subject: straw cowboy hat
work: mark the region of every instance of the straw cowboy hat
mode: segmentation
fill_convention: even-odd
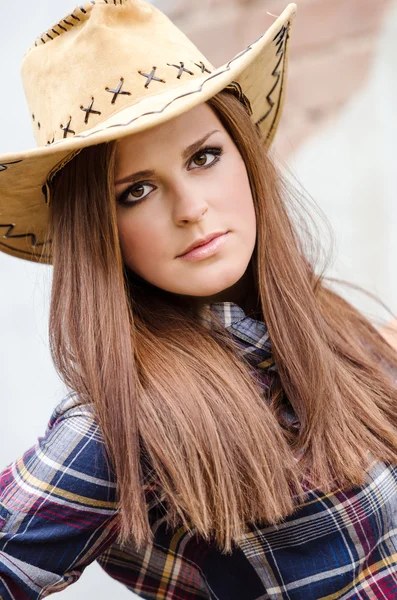
[[[55,174],[84,147],[120,138],[156,125],[175,117],[205,101],[226,87],[230,88],[248,108],[266,143],[270,143],[276,131],[283,103],[288,52],[289,28],[296,9],[291,3],[261,36],[220,68],[214,68],[189,39],[157,8],[140,0],[92,0],[79,7],[40,36],[25,54],[22,65],[22,78],[37,145],[32,149],[0,156],[0,251],[32,261],[51,263],[51,242],[47,238],[48,209],[51,196],[51,181]]]

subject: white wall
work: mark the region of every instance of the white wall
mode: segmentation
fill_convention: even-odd
[[[329,274],[355,283],[375,294],[386,303],[393,313],[397,313],[397,284],[396,269],[397,247],[397,25],[397,2],[393,1],[385,19],[382,30],[378,38],[375,55],[369,76],[364,86],[349,102],[329,126],[301,147],[290,162],[295,174],[323,211],[333,227],[335,238],[335,262]],[[363,296],[347,293],[348,297],[363,311],[377,320],[389,318],[386,313]]]

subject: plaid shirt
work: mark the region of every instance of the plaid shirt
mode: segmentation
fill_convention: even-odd
[[[239,549],[228,555],[223,554],[213,545],[181,529],[167,530],[162,516],[152,511],[149,516],[155,540],[138,553],[131,544],[121,549],[115,541],[118,519],[114,477],[105,460],[105,447],[90,405],[79,405],[77,395],[70,394],[56,407],[43,438],[0,475],[0,600],[40,599],[63,589],[78,579],[87,565],[96,560],[110,576],[121,582],[142,598],[162,600],[267,600],[396,599],[397,592],[397,469],[378,462],[369,469],[366,483],[362,488],[351,491],[337,490],[327,495],[312,489],[293,515],[277,526],[251,526]],[[241,350],[260,371],[272,368],[271,349],[265,325],[246,316],[238,306],[230,303],[212,305],[212,309],[241,346]]]

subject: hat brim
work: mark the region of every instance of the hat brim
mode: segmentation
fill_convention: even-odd
[[[15,257],[51,264],[51,243],[47,239],[48,212],[49,208],[43,190],[49,173],[70,155],[85,147],[115,140],[163,123],[205,102],[234,81],[239,83],[252,108],[252,119],[258,126],[267,145],[272,141],[280,118],[285,92],[285,81],[288,58],[289,27],[296,11],[296,4],[290,4],[268,29],[265,33],[229,61],[211,73],[187,82],[178,88],[148,98],[116,113],[96,127],[53,144],[24,151],[0,156],[0,250]]]

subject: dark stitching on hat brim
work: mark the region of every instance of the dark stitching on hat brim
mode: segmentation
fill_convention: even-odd
[[[0,246],[1,246],[10,250],[12,250],[12,254],[22,254],[27,255],[31,257],[36,255],[32,252],[21,250],[3,243],[3,242],[0,241]],[[44,242],[40,244],[39,245],[43,246],[51,242],[49,240],[48,242]],[[51,260],[51,255],[48,255],[43,257],[47,259]],[[35,235],[33,234],[25,234],[28,236]]]
[[[284,29],[284,35],[281,41],[284,42],[283,47],[283,51],[277,64],[272,73],[273,77],[277,75],[277,80],[271,91],[267,95],[266,99],[270,106],[268,112],[256,122],[256,125],[260,125],[267,117],[274,108],[274,101],[271,105],[271,95],[281,79],[280,87],[280,91],[274,117],[265,139],[269,139],[273,131],[280,108],[281,99],[283,94],[285,75],[285,55],[286,47],[289,37],[290,22],[289,22],[281,28],[273,40],[274,42]],[[282,71],[277,73],[281,61],[283,61],[283,66]]]
[[[32,242],[31,243],[32,248],[36,248],[47,244],[49,242],[37,242],[37,239],[36,234],[31,233],[12,235],[12,231],[16,228],[14,224],[0,224],[0,227],[7,227],[9,228],[7,232],[2,237],[6,239],[17,239],[31,237]],[[4,243],[1,244],[5,245]]]
[[[9,165],[11,165],[16,164],[22,162],[22,158],[21,160],[13,161],[12,162],[0,163],[0,172],[3,172],[7,170]]]
[[[274,102],[271,97],[271,96],[278,85],[283,74],[284,70],[278,71],[278,69],[283,61],[284,57],[285,56],[281,56],[274,71],[272,72],[272,76],[277,78],[273,86],[270,91],[266,96],[266,100],[269,106],[269,110],[257,121],[256,120],[256,125],[260,125],[268,116],[274,107]]]

